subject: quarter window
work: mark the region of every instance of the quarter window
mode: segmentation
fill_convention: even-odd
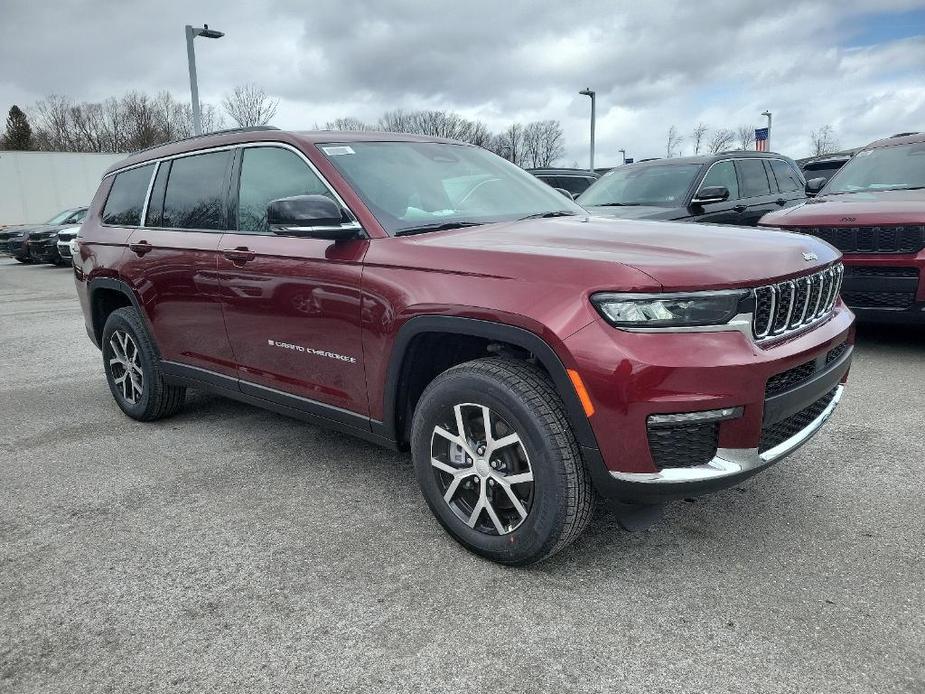
[[[205,230],[223,230],[225,225],[225,189],[231,154],[228,150],[173,159],[171,165],[164,198],[163,214],[160,226],[167,228]]]
[[[721,186],[729,189],[729,200],[737,199],[739,196],[739,188],[734,165],[732,161],[724,161],[716,163],[712,166],[702,182],[700,188]]]
[[[274,200],[298,195],[319,194],[333,197],[323,182],[299,156],[288,150],[277,147],[251,147],[243,150],[242,157],[239,190],[238,227],[240,231],[269,233],[266,213],[268,204]]]
[[[766,171],[762,159],[742,159],[736,161],[736,166],[738,170],[740,183],[741,197],[746,198],[770,194],[770,187]]]
[[[780,192],[790,192],[804,189],[804,185],[796,172],[791,165],[782,160],[772,159],[770,163],[772,170],[777,182]]]
[[[145,198],[155,164],[145,166],[125,171],[116,175],[102,213],[102,220],[104,224],[120,226],[139,226]]]

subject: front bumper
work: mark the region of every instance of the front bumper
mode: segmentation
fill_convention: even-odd
[[[44,240],[36,242],[30,242],[29,247],[29,255],[34,262],[47,263],[55,263],[60,262],[61,258],[58,252],[57,243],[57,239],[52,240]]]
[[[784,458],[816,434],[839,405],[853,354],[853,314],[841,303],[830,318],[817,327],[778,344],[759,347],[741,332],[632,334],[596,322],[565,340],[596,409],[590,420],[600,450],[582,449],[600,494],[626,501],[650,502],[696,495],[731,486]],[[678,465],[672,461],[684,456],[659,456],[653,443],[650,416],[734,408],[738,415],[715,423],[713,446],[705,457]],[[770,384],[803,372],[806,378],[773,391]]]
[[[842,294],[845,301],[857,315],[859,320],[877,322],[925,324],[925,250],[914,255],[876,254],[847,254],[843,259],[845,270]]]

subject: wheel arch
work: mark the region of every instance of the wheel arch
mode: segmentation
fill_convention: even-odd
[[[415,341],[428,334],[447,334],[476,339],[519,349],[535,359],[548,373],[565,407],[568,420],[581,447],[597,450],[598,446],[593,431],[564,364],[551,346],[539,335],[523,328],[479,319],[451,316],[417,316],[407,321],[400,329],[394,341],[384,388],[383,422],[373,422],[373,428],[402,445],[406,440],[407,411],[406,388],[414,355],[412,347]]]
[[[112,277],[98,277],[90,280],[88,290],[93,335],[92,336],[97,346],[101,345],[102,333],[108,316],[116,309],[126,307],[133,307],[138,313],[153,345],[157,348],[147,317],[136,295],[126,282]]]

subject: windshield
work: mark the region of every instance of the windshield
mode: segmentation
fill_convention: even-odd
[[[65,210],[59,213],[45,223],[45,224],[49,225],[53,225],[62,224],[74,211],[69,209],[70,210]]]
[[[437,142],[352,142],[348,144],[321,144],[319,149],[348,181],[387,232],[392,235],[519,219],[525,217],[585,213],[575,203],[518,167],[479,147],[438,143]]]
[[[698,164],[678,164],[620,168],[612,170],[596,182],[578,198],[578,203],[583,206],[629,205],[676,207],[685,204],[687,194],[702,165]]]
[[[821,195],[883,190],[917,188],[925,186],[925,142],[923,142],[861,151],[841,168],[821,192]]]

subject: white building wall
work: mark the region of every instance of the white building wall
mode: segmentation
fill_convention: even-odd
[[[0,151],[0,224],[42,223],[64,209],[89,204],[98,186],[104,171],[114,163],[125,158],[124,154],[4,151]]]

